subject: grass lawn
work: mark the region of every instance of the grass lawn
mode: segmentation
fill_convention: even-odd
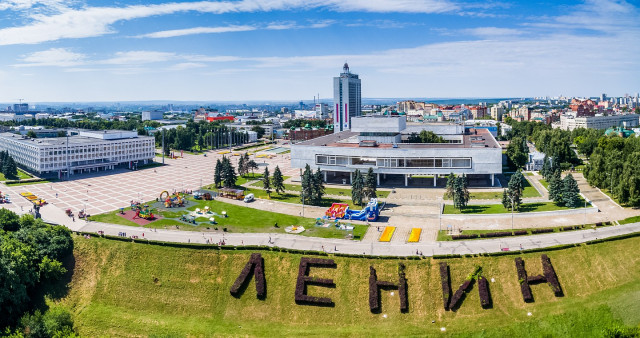
[[[18,179],[22,180],[23,179],[28,179],[34,177],[21,169],[17,169],[18,175]],[[0,181],[4,181],[8,179],[3,175],[5,174],[0,173]]]
[[[489,200],[493,199],[497,200],[501,200],[503,195],[503,191],[487,192],[476,192],[470,191],[470,200]],[[536,189],[532,186],[528,180],[526,180],[524,185],[523,194],[523,198],[535,197],[539,197],[541,196]],[[444,196],[446,200],[452,200],[448,196]]]
[[[469,205],[461,210],[455,208],[451,205],[446,204],[444,208],[444,214],[489,214],[510,213],[512,209],[507,209],[501,204],[479,205]],[[557,205],[553,202],[539,202],[535,203],[524,203],[520,205],[520,210],[514,211],[514,213],[533,212],[550,211],[571,209],[567,207]],[[584,203],[582,202],[579,208],[584,208]]]
[[[21,181],[9,182],[5,182],[5,185],[10,186],[18,186],[31,185],[40,184],[49,183],[57,181],[56,179],[52,179],[48,180],[44,179],[43,180],[31,181]]]
[[[511,232],[511,229],[503,229],[501,230],[463,230],[462,234],[468,235],[475,234],[479,234],[499,232]],[[437,241],[453,241],[452,237],[448,234],[446,230],[440,230],[437,237]],[[531,231],[539,228],[526,228],[524,229],[515,229],[512,231],[520,231],[524,230],[528,233],[524,235],[511,236],[499,237],[497,238],[506,238],[522,236],[535,235],[531,233]],[[574,230],[561,230],[562,227],[552,227],[544,229],[553,229],[553,232],[559,232],[576,231]],[[577,225],[582,228],[576,229],[577,230],[590,229],[596,225],[592,223],[591,224],[587,224],[582,227],[582,224]],[[487,239],[485,238],[473,238],[471,239],[464,239],[466,240]],[[604,226],[612,226],[613,224],[603,225]],[[456,235],[459,233],[455,233]]]
[[[534,176],[534,173],[530,172],[525,172],[525,175],[528,176]]]
[[[192,212],[197,208],[204,209],[205,205],[220,216],[224,210],[229,217],[223,218],[213,214],[218,224],[214,225],[206,223],[195,225],[183,222],[177,219],[187,211],[161,211],[157,212],[164,217],[145,226],[151,228],[159,228],[179,226],[180,230],[195,231],[202,231],[208,228],[221,230],[226,227],[228,232],[261,233],[285,233],[284,228],[290,225],[303,225],[307,230],[300,235],[306,236],[330,238],[344,238],[348,233],[353,233],[355,239],[361,239],[366,231],[366,225],[357,225],[353,232],[335,229],[334,227],[327,228],[315,227],[315,219],[270,212],[227,203],[219,200],[207,201],[189,199],[190,203],[187,210]],[[91,216],[91,220],[99,222],[118,224],[135,227],[139,227],[139,225],[118,215],[119,209],[107,213]],[[195,220],[198,222],[207,222],[210,215],[205,218]],[[274,227],[277,222],[279,228]]]
[[[539,182],[548,190],[549,188],[548,187],[549,183],[544,179],[540,179]]]
[[[523,301],[512,256],[448,259],[454,292],[469,273],[479,265],[488,281],[493,308],[481,309],[477,283],[473,284],[457,311],[444,311],[438,260],[389,260],[334,257],[336,268],[310,268],[310,276],[333,279],[335,287],[308,286],[309,294],[318,297],[330,297],[336,306],[322,307],[296,304],[293,297],[301,255],[262,250],[268,296],[263,300],[256,299],[254,281],[250,281],[241,297],[235,299],[228,291],[254,251],[236,250],[225,251],[176,248],[75,236],[73,264],[62,294],[55,301],[48,299],[48,305],[63,307],[70,311],[80,336],[263,336],[276,337],[309,336],[450,336],[505,337],[602,337],[604,329],[619,326],[637,326],[640,322],[640,258],[637,238],[627,239],[548,252],[565,296],[556,298],[546,283],[530,286],[536,301],[529,303]],[[400,313],[398,291],[380,290],[382,313],[375,314],[369,311],[369,266],[375,266],[379,280],[397,282],[398,262],[404,263],[408,287],[408,313]],[[543,273],[539,253],[520,254],[530,275]]]
[[[625,224],[640,222],[640,216],[634,216],[632,217],[631,217],[621,220],[618,221],[620,225]]]

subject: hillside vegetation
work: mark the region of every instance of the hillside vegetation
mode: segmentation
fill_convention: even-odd
[[[258,300],[253,279],[240,298],[234,298],[228,291],[254,251],[198,249],[183,249],[91,238],[75,237],[75,267],[68,295],[58,303],[73,313],[77,329],[82,336],[134,336],[147,335],[180,336],[242,335],[257,336],[297,336],[301,335],[336,336],[354,335],[361,336],[442,334],[441,327],[446,329],[445,335],[512,336],[601,336],[604,329],[625,326],[637,326],[640,322],[640,256],[638,252],[639,239],[635,238],[548,252],[564,292],[565,297],[555,297],[548,283],[530,286],[536,302],[524,303],[521,292],[513,256],[446,259],[450,266],[452,287],[455,292],[467,276],[480,266],[489,283],[493,306],[488,309],[481,308],[477,282],[456,312],[444,311],[438,260],[391,260],[333,257],[338,268],[310,268],[310,276],[334,279],[335,289],[309,285],[308,294],[319,297],[331,297],[335,307],[321,307],[295,304],[294,295],[301,255],[267,251],[261,251],[265,266],[267,293],[265,300]],[[375,266],[379,280],[398,283],[398,262],[405,263],[408,286],[409,312],[401,314],[398,290],[381,291],[382,312],[374,315],[369,309],[369,265]],[[542,274],[541,253],[522,254],[529,275]]]

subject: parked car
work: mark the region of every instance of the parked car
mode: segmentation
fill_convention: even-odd
[[[245,196],[243,201],[246,203],[248,203],[254,201],[254,194],[250,193],[252,194],[249,194]]]

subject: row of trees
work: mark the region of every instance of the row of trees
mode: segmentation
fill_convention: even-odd
[[[258,169],[258,166],[256,162],[249,157],[248,153],[245,152],[245,153],[241,155],[238,161],[238,171],[239,175],[243,176],[247,175],[250,170],[253,175],[253,170]]]
[[[321,119],[292,119],[287,121],[283,123],[283,128],[289,129],[293,127],[294,128],[296,128],[305,127],[308,123],[310,127],[323,128],[327,127],[326,126],[326,121]]]
[[[322,173],[318,167],[317,171],[314,174],[310,167],[307,163],[304,171],[302,176],[301,187],[301,199],[302,203],[306,204],[315,205],[320,205],[323,197],[325,193],[323,180]]]
[[[5,327],[16,325],[25,312],[33,310],[29,307],[42,301],[33,299],[34,295],[51,294],[54,290],[53,285],[62,278],[67,271],[61,262],[71,254],[73,249],[73,243],[70,230],[62,226],[50,226],[30,215],[19,216],[6,209],[0,209],[0,291],[0,330]],[[42,321],[27,314],[22,320],[22,328],[28,332],[32,330],[31,326]],[[72,326],[64,325],[68,332]]]
[[[580,191],[577,182],[570,173],[563,178],[562,179],[560,170],[558,169],[547,178],[548,186],[549,198],[559,205],[564,205],[571,208],[575,208],[580,206],[581,200],[579,195]]]
[[[640,206],[640,139],[635,137],[623,138],[615,136],[616,137],[600,137],[596,146],[584,171],[584,175],[590,185],[609,190],[614,197],[621,203],[636,207]]]
[[[268,167],[265,167],[265,170],[263,174],[263,188],[267,193],[270,198],[271,188],[273,188],[276,193],[280,194],[284,193],[285,189],[284,184],[284,178],[279,167],[280,166],[276,166],[272,177],[270,177],[270,173]]]
[[[446,197],[453,199],[454,207],[458,209],[462,209],[467,206],[470,196],[468,189],[468,180],[465,174],[458,176],[452,173],[450,173],[447,178],[445,198]]]
[[[17,179],[18,177],[17,166],[12,156],[6,151],[0,151],[0,172],[8,179]]]
[[[447,141],[442,137],[431,131],[423,130],[419,134],[414,132],[409,135],[407,142],[412,143],[447,143]]]
[[[377,178],[372,168],[369,168],[368,172],[363,176],[359,169],[356,169],[352,181],[352,199],[353,203],[360,205],[364,205],[363,201],[364,202],[377,197]]]
[[[234,188],[236,183],[237,177],[235,170],[229,158],[225,156],[223,156],[222,160],[218,159],[215,166],[214,171],[214,184],[216,188],[220,188],[222,186],[226,188]]]

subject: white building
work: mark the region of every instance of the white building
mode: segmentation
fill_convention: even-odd
[[[568,114],[564,114],[560,116],[560,121],[552,124],[553,127],[571,131],[578,128],[606,129],[610,127],[616,127],[621,126],[628,129],[639,126],[639,119],[640,115],[635,114],[600,116],[584,116],[578,117]]]
[[[163,119],[163,112],[161,111],[143,111],[142,114],[142,121],[151,120],[159,120]]]
[[[324,179],[347,183],[352,179],[352,174],[357,169],[365,173],[371,167],[377,175],[378,184],[383,180],[389,184],[409,185],[412,175],[433,176],[433,186],[437,184],[438,177],[444,177],[450,173],[470,175],[471,180],[481,179],[489,185],[494,185],[494,175],[502,173],[502,152],[500,146],[490,132],[484,129],[465,129],[463,125],[451,124],[431,124],[407,125],[405,116],[391,117],[379,116],[353,117],[351,130],[340,132],[297,143],[291,147],[292,168],[304,168],[308,163],[313,170],[319,169],[324,172]],[[444,138],[448,143],[405,143],[410,133],[430,130]]]
[[[155,155],[155,138],[147,136],[138,136],[135,131],[126,131],[111,130],[107,131],[82,131],[76,136],[32,139],[10,133],[0,133],[0,150],[7,150],[17,163],[26,169],[39,175],[50,175],[54,174],[62,178],[68,171],[70,175],[86,172],[106,170],[121,167],[133,168],[139,165],[152,162]]]
[[[490,108],[490,114],[493,120],[502,121],[502,117],[505,111],[503,107],[498,105],[495,105]]]
[[[351,129],[350,119],[354,117],[361,116],[361,80],[359,79],[357,74],[350,73],[348,64],[345,62],[342,72],[339,77],[334,77],[334,131],[335,133]]]

